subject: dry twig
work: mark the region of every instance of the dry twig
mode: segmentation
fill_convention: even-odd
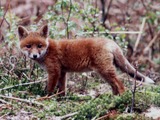
[[[145,47],[145,50],[144,48],[143,53],[147,53],[149,49],[158,38],[160,35],[160,31],[158,31],[158,32],[154,37],[149,43],[147,47]]]
[[[139,31],[107,31],[103,32],[94,32],[94,34],[141,34],[143,32]],[[81,34],[93,34],[93,32],[84,32]]]
[[[9,0],[6,4],[6,10],[4,14],[3,13],[3,18],[0,24],[0,29],[2,26],[3,22],[5,19],[5,17],[9,8],[9,2],[10,2]]]
[[[146,20],[146,18],[143,18],[142,24],[140,28],[140,31],[137,38],[134,48],[134,52],[135,52],[137,48],[141,38],[143,31]]]
[[[102,116],[95,120],[99,120],[108,119],[109,116],[107,115],[109,114]]]
[[[33,104],[44,107],[44,104],[37,102],[34,100],[27,100],[19,98],[8,96],[0,95],[1,98],[9,99],[16,100],[22,102],[28,103],[29,104]]]
[[[53,119],[60,120],[66,120],[66,119],[75,115],[79,113],[77,112],[73,112],[75,113],[70,113],[66,115],[58,117],[56,117]]]
[[[110,0],[108,4],[107,11],[105,9],[105,5],[106,1],[105,0],[101,0],[102,10],[102,23],[105,28],[106,28],[105,21],[107,20],[109,12],[112,2],[112,0]]]
[[[37,99],[36,100],[36,101],[40,101],[48,99],[52,99],[50,98],[55,97],[63,93],[65,91],[60,91],[62,92],[57,92],[57,93],[50,96],[47,95],[43,97],[41,97]]]
[[[10,104],[10,103],[2,99],[0,99],[0,102],[7,104],[11,105]]]
[[[27,83],[23,83],[12,86],[11,86],[4,88],[0,89],[0,91],[1,91],[14,88],[14,87],[23,86],[34,84],[42,82],[46,82],[47,80],[46,78],[45,80],[41,80]]]

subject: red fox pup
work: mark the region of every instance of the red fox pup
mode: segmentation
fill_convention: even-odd
[[[67,39],[59,40],[53,40],[48,37],[48,26],[44,24],[38,31],[34,32],[30,32],[22,26],[18,26],[18,31],[20,42],[20,46],[21,52],[25,54],[28,57],[40,64],[46,70],[48,74],[47,89],[48,94],[52,94],[56,84],[63,96],[66,92],[66,81],[65,77],[67,72],[81,72],[94,70],[98,73],[111,85],[113,93],[115,95],[123,93],[125,89],[121,81],[117,78],[114,64],[118,66],[121,70],[127,73],[133,77],[136,70],[135,70],[124,56],[120,47],[113,41],[109,39],[105,38],[84,38],[73,40],[65,40]],[[136,78],[139,80],[143,80],[148,83],[155,83],[151,79],[138,72]]]

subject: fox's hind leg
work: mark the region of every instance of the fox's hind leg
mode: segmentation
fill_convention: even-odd
[[[114,68],[112,67],[108,68],[110,69],[99,69],[99,72],[102,77],[111,85],[112,89],[114,95],[122,94],[124,91],[125,90],[123,85],[121,81],[117,79]]]
[[[94,60],[93,65],[95,70],[110,84],[112,88],[113,94],[118,95],[116,94],[120,94],[124,92],[124,87],[121,81],[119,80],[118,79],[116,75],[115,68],[115,66],[113,64],[113,55],[111,54],[105,54],[108,52],[104,53],[102,51],[102,53],[97,55]]]

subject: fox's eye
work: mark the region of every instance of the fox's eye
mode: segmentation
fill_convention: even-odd
[[[36,47],[41,48],[43,46],[40,44]]]
[[[31,48],[31,45],[29,44],[25,46],[28,48]]]

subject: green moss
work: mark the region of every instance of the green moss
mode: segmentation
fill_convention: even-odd
[[[139,115],[134,113],[132,114],[127,113],[125,114],[121,114],[114,120],[153,120],[142,115]]]

